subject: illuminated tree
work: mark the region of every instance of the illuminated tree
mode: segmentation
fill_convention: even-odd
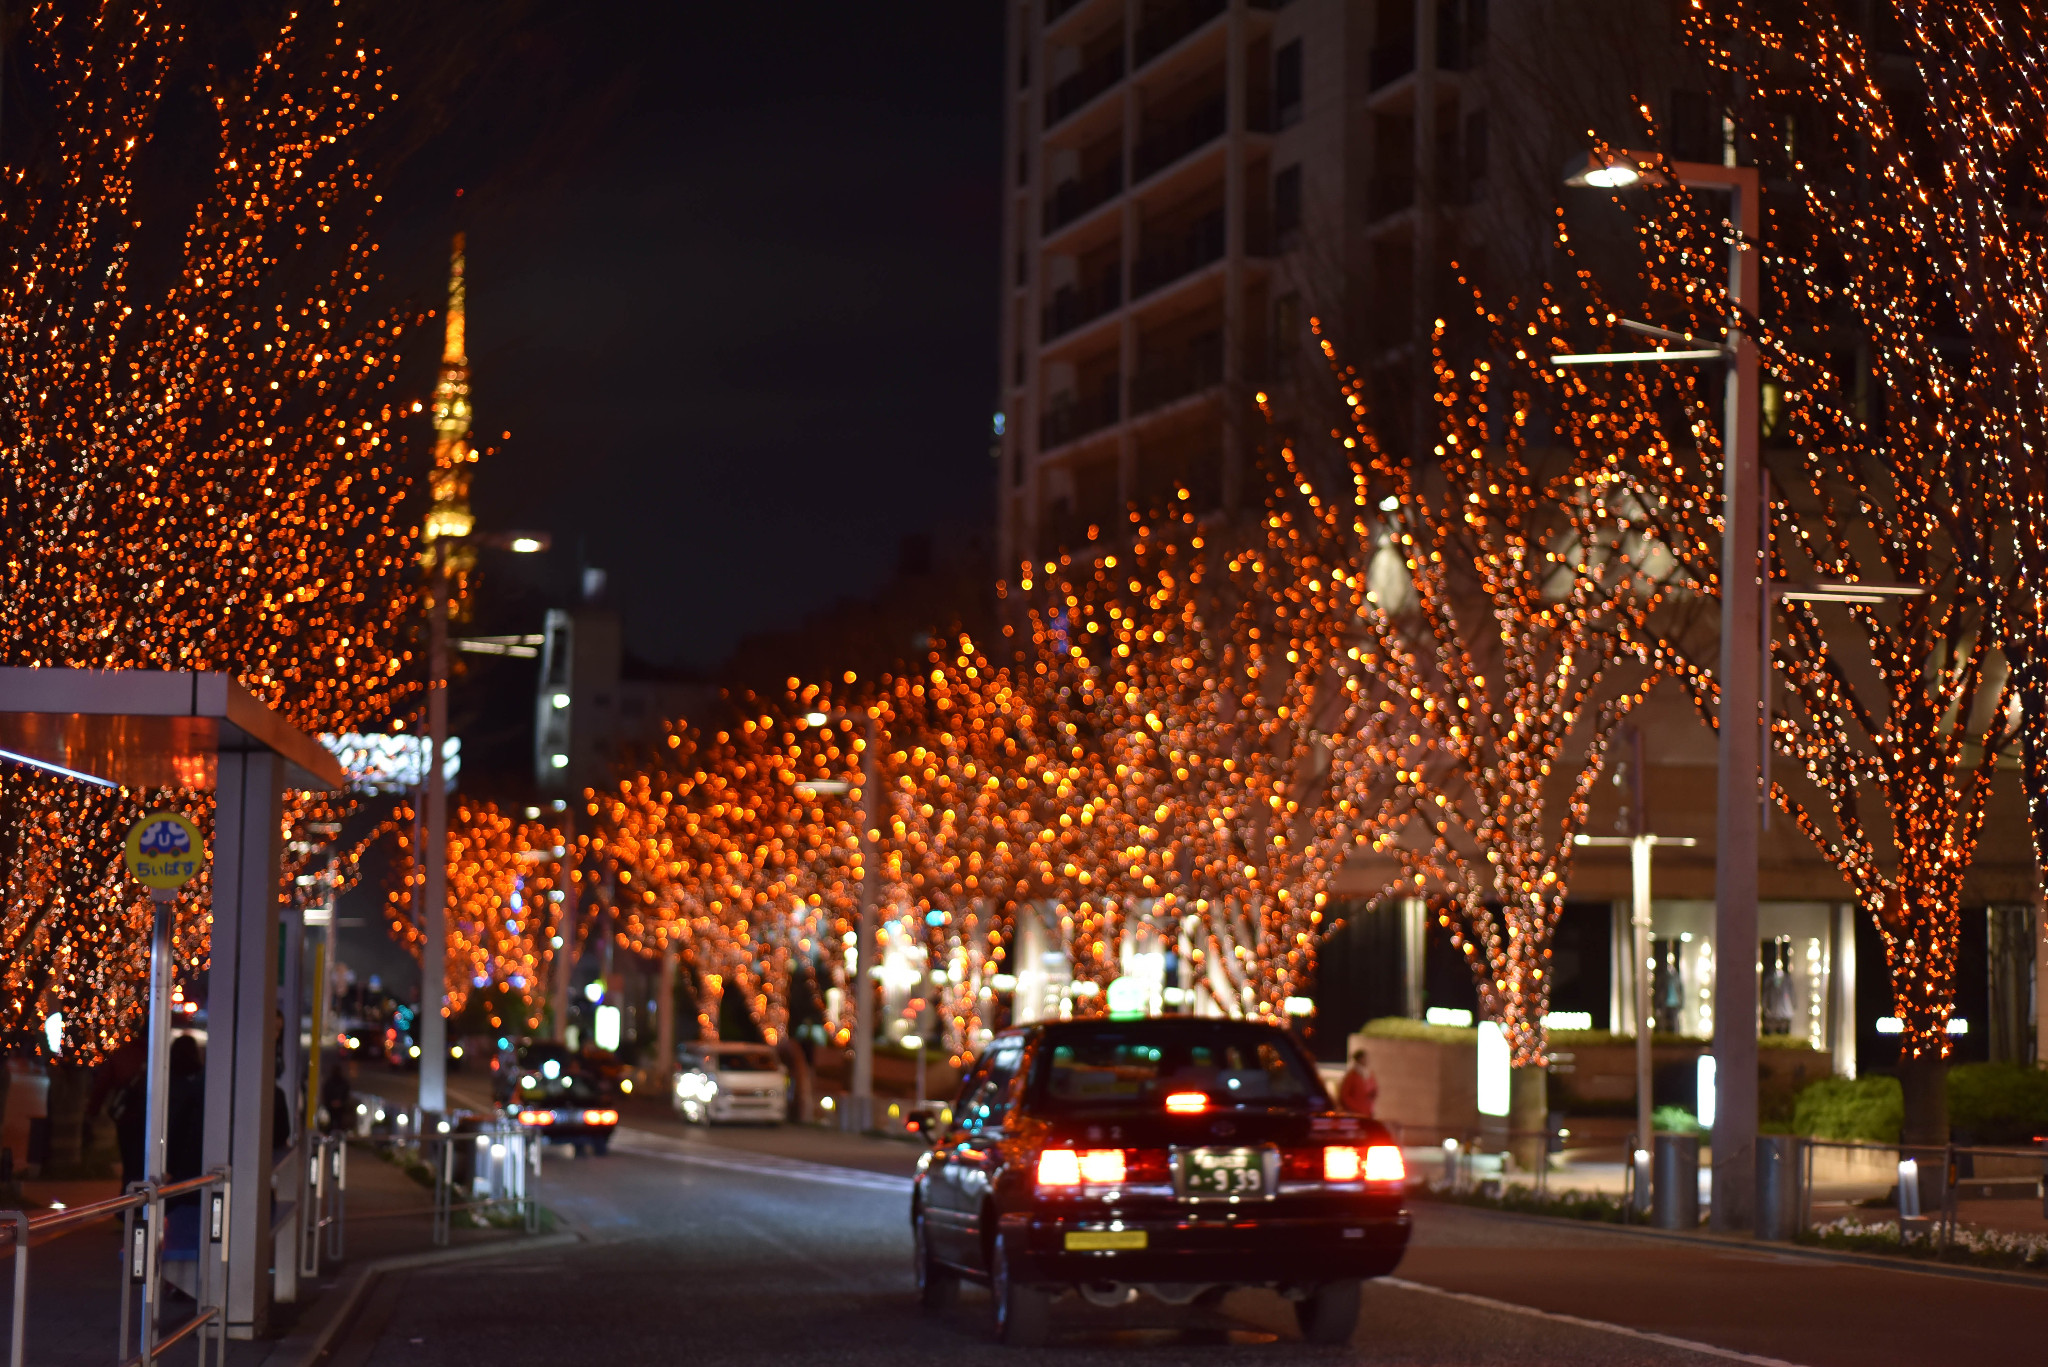
[[[1310,727],[1318,681],[1286,643],[1287,595],[1256,547],[1260,528],[1234,540],[1229,531],[1197,531],[1185,514],[1138,522],[1132,541],[1053,581],[1054,596],[1035,621],[1036,636],[1072,680],[1067,691],[1085,711],[1097,752],[1079,821],[1093,833],[1084,883],[1136,930],[1162,936],[1186,953],[1198,999],[1227,1014],[1277,1014],[1306,988],[1321,931],[1330,865],[1317,836],[1319,747]],[[1113,965],[1116,946],[1097,935],[1091,948]]]
[[[1772,793],[1840,872],[1882,935],[1902,1037],[1909,1139],[1938,1142],[1946,1135],[1941,1063],[1948,1056],[1964,876],[1975,855],[1999,754],[2024,735],[2038,842],[2048,770],[2036,727],[2018,727],[2015,700],[2042,719],[2043,481],[2042,171],[2047,170],[2039,121],[2014,116],[2042,103],[2038,22],[2024,6],[1890,4],[1918,80],[1882,70],[1862,39],[1822,8],[1750,2],[1693,11],[1688,35],[1738,94],[1729,105],[1746,148],[1795,191],[1768,216],[1763,249],[1769,300],[1759,342],[1784,412],[1771,456],[1773,577],[1846,579],[1916,588],[1920,597],[1836,609],[1789,602],[1774,628],[1774,743],[1797,775]],[[1658,198],[1641,234],[1646,263],[1715,237],[1699,207],[1674,194]],[[1730,321],[1653,270],[1645,270],[1654,316],[1712,330]],[[2006,660],[2019,665],[2017,698]]]
[[[1332,843],[1366,847],[1396,861],[1409,892],[1440,897],[1438,921],[1471,966],[1484,1017],[1504,1026],[1518,1068],[1546,1064],[1553,934],[1567,894],[1574,847],[1614,729],[1664,679],[1692,680],[1665,643],[1659,619],[1682,584],[1668,541],[1652,533],[1657,498],[1639,480],[1670,453],[1663,443],[1606,407],[1569,407],[1573,384],[1547,370],[1562,310],[1547,302],[1527,315],[1485,314],[1489,344],[1462,364],[1449,360],[1443,327],[1436,336],[1437,441],[1420,457],[1384,445],[1356,372],[1322,344],[1354,419],[1352,434],[1331,433],[1350,476],[1341,482],[1318,472],[1338,462],[1290,443],[1282,449],[1290,482],[1277,485],[1267,544],[1295,610],[1291,643],[1304,668],[1341,676],[1347,703],[1332,727]]]
[[[373,55],[335,21],[292,18],[266,38],[246,70],[210,69],[206,91],[214,138],[196,206],[170,209],[136,187],[149,181],[170,71],[186,37],[162,4],[36,6],[10,42],[34,64],[47,99],[46,157],[0,181],[0,431],[0,662],[16,665],[224,670],[306,730],[333,730],[385,715],[413,683],[403,672],[409,606],[411,467],[393,425],[408,413],[394,390],[400,322],[365,314],[362,297],[376,280],[376,249],[364,226],[374,196],[351,149],[392,98]],[[117,874],[123,821],[150,804],[205,811],[196,794],[112,795],[8,775],[0,804],[0,846],[40,850],[7,909],[11,980],[0,1033],[8,1047],[41,1048],[46,1006],[71,1001],[79,1062],[135,1028],[147,920]],[[187,954],[202,955],[203,935],[180,928]]]

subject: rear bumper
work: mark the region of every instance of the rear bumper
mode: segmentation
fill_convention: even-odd
[[[1392,1211],[1301,1214],[1261,1213],[1105,1220],[1102,1212],[1019,1212],[1003,1214],[1000,1222],[1020,1282],[1044,1284],[1107,1281],[1126,1283],[1168,1282],[1237,1285],[1305,1285],[1390,1274],[1401,1261],[1410,1234],[1411,1218],[1405,1208]],[[1106,1232],[1115,1223],[1127,1238],[1142,1231],[1145,1247],[1083,1251],[1068,1248],[1068,1235]]]

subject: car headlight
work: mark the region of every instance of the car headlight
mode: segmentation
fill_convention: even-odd
[[[520,1086],[524,1089],[533,1089],[539,1086],[538,1079],[532,1074],[522,1075],[520,1082]]]

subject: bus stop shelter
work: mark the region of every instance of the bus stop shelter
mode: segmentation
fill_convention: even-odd
[[[278,1039],[279,1020],[299,1021],[301,1002],[280,1000],[280,977],[293,997],[303,994],[298,958],[302,926],[284,918],[282,803],[286,789],[329,791],[344,786],[343,769],[318,741],[295,728],[226,674],[197,672],[0,668],[0,762],[24,763],[138,790],[167,786],[211,796],[214,808],[203,1163],[229,1167],[234,1197],[230,1207],[227,1312],[229,1335],[246,1339],[264,1333],[274,1295],[292,1296],[296,1266],[297,1180],[272,1181],[277,1173],[294,1180],[302,1167],[297,1142],[273,1132],[276,1089],[296,1087],[297,1029]]]

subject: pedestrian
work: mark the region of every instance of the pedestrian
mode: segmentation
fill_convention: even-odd
[[[325,1129],[330,1133],[344,1133],[353,1128],[355,1119],[349,1065],[346,1057],[337,1050],[331,1057],[331,1062],[324,1066],[320,1088],[320,1104],[325,1116]]]
[[[1367,1050],[1359,1048],[1352,1052],[1350,1063],[1340,1085],[1338,1103],[1340,1109],[1365,1118],[1373,1118],[1378,1092],[1377,1076],[1370,1070]]]

